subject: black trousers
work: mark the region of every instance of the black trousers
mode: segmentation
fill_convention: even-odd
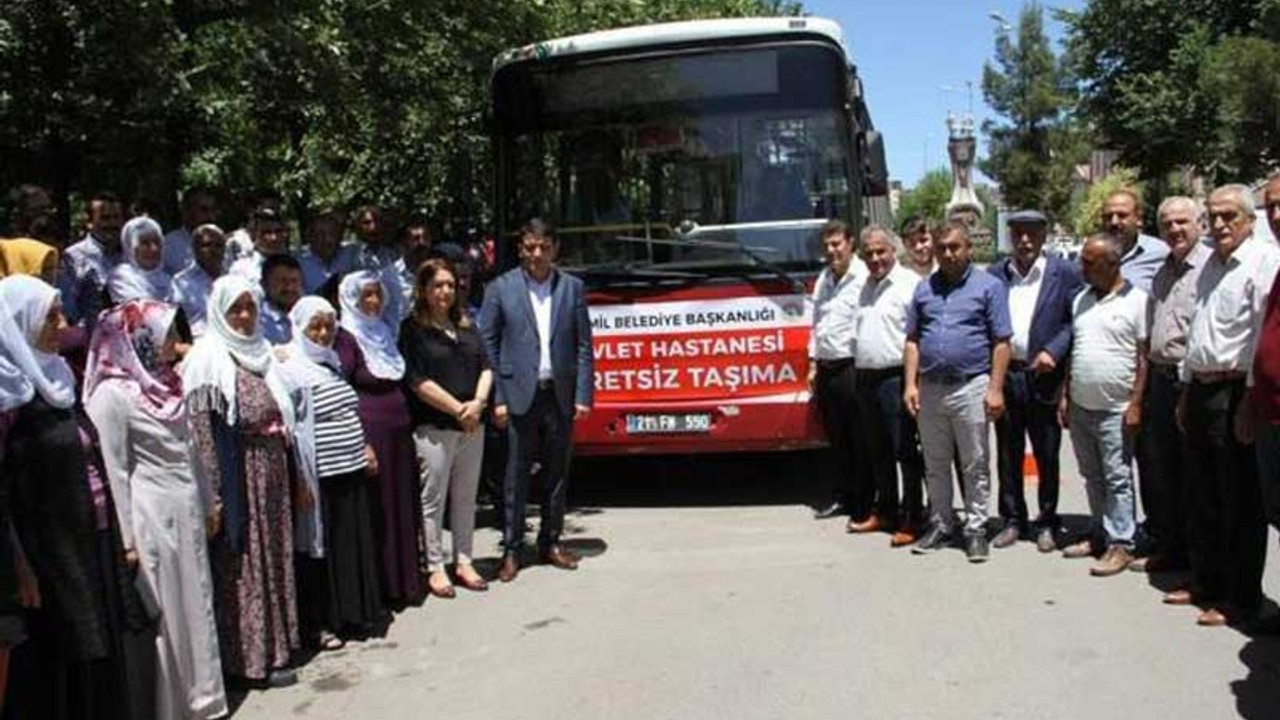
[[[903,367],[856,371],[856,394],[858,417],[861,422],[859,435],[864,439],[869,486],[874,493],[871,503],[872,511],[891,522],[909,517],[918,519],[923,517],[924,468],[916,422],[906,411],[902,401],[903,381]],[[901,468],[902,490],[900,506],[898,484],[899,468]]]
[[[1233,418],[1245,391],[1245,381],[1238,380],[1211,384],[1192,383],[1189,389],[1185,441],[1187,450],[1185,459],[1194,498],[1191,558],[1196,589],[1205,601],[1228,601],[1244,612],[1256,611],[1262,600],[1262,581],[1266,551],[1267,528],[1253,448],[1239,444],[1234,437]]]
[[[1023,467],[1027,441],[1029,436],[1039,475],[1037,494],[1039,515],[1035,525],[1052,529],[1059,525],[1058,507],[1060,488],[1059,457],[1063,431],[1057,420],[1056,399],[1039,397],[1035,390],[1035,375],[1025,368],[1011,369],[1006,374],[1004,386],[1005,412],[995,423],[997,444],[997,471],[999,482],[998,514],[1008,524],[1014,524],[1023,529],[1028,527],[1029,515],[1026,501]]]
[[[1138,465],[1140,498],[1146,521],[1144,528],[1150,554],[1165,556],[1177,562],[1185,562],[1188,557],[1188,539],[1191,526],[1189,511],[1195,504],[1192,499],[1183,436],[1178,430],[1175,417],[1178,393],[1176,367],[1151,364],[1143,400],[1142,423],[1135,453]]]
[[[510,416],[508,428],[508,458],[504,487],[504,503],[505,521],[503,545],[507,552],[517,552],[523,544],[528,495],[531,482],[530,469],[535,457],[541,464],[543,481],[539,500],[541,513],[538,543],[540,549],[558,543],[563,530],[566,505],[568,460],[571,448],[572,418],[561,411],[552,388],[548,386],[539,388],[527,413]]]
[[[856,390],[856,374],[852,360],[843,363],[831,364],[819,364],[815,382],[816,398],[829,444],[824,460],[824,475],[831,488],[833,499],[843,504],[852,517],[860,519],[870,513],[874,493],[865,480],[866,473],[859,471],[859,444]]]

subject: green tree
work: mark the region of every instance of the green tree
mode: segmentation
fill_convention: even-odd
[[[895,218],[895,224],[900,225],[908,219],[916,217],[924,218],[931,224],[940,223],[945,217],[946,205],[951,196],[952,182],[950,172],[944,168],[938,168],[925,174],[914,187],[903,193]]]
[[[0,4],[0,189],[28,181],[52,186],[65,211],[76,193],[103,188],[156,200],[172,220],[178,191],[195,183],[214,184],[234,195],[255,187],[281,188],[294,211],[360,199],[481,219],[488,213],[492,163],[484,119],[493,57],[503,50],[557,36],[643,23],[720,16],[796,14],[801,6],[780,0],[573,0],[508,0],[499,4],[448,0],[7,0]]]
[[[1105,145],[1120,150],[1122,163],[1137,169],[1158,195],[1164,191],[1162,180],[1181,167],[1190,166],[1210,175],[1213,181],[1250,176],[1276,159],[1275,106],[1280,100],[1275,88],[1275,42],[1280,39],[1280,1],[1269,0],[1090,0],[1082,10],[1060,13],[1068,28],[1068,51],[1083,89],[1081,109],[1097,128]]]
[[[995,62],[984,65],[982,85],[985,99],[1002,119],[984,121],[983,128],[988,140],[988,157],[980,164],[983,172],[999,182],[1006,205],[1019,208],[1035,208],[1060,216],[1068,207],[1072,167],[1085,155],[1072,111],[1075,101],[1074,80],[1066,61],[1056,56],[1044,31],[1044,11],[1038,3],[1033,2],[1023,7],[1014,36],[1002,31],[996,39]]]

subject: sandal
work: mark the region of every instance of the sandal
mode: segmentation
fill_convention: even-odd
[[[470,565],[466,566],[459,566],[455,571],[458,584],[467,589],[474,592],[484,592],[489,589],[487,581],[476,572]]]
[[[447,574],[441,572],[439,573],[432,573],[428,580],[428,587],[429,591],[433,596],[445,599],[451,599],[456,597],[456,592],[452,584],[449,582]],[[438,577],[443,577],[443,585],[433,581]]]
[[[318,640],[318,646],[321,651],[332,651],[342,649],[345,645],[346,641],[329,631],[325,630],[320,632]]]

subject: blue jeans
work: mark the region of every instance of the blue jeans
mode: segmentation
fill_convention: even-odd
[[[1095,533],[1100,529],[1105,535],[1107,544],[1132,548],[1136,526],[1133,477],[1131,468],[1133,444],[1132,438],[1124,431],[1124,411],[1093,411],[1072,403],[1069,416],[1070,433],[1080,473],[1084,476]]]

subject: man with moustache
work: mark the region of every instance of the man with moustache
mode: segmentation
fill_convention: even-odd
[[[919,424],[932,514],[930,530],[911,550],[916,554],[930,554],[950,545],[954,525],[951,469],[954,458],[959,456],[965,490],[965,551],[970,563],[986,562],[989,554],[986,530],[989,495],[989,423],[1004,414],[1004,382],[1009,359],[1012,332],[1006,288],[990,274],[973,268],[973,246],[966,224],[950,221],[934,239],[934,254],[939,269],[917,285],[907,317],[904,363],[904,406]]]
[[[1121,188],[1110,194],[1105,200],[1102,212],[1102,223],[1106,232],[1120,241],[1122,248],[1121,272],[1124,278],[1145,293],[1149,293],[1152,279],[1169,252],[1166,244],[1141,232],[1143,209],[1141,198],[1137,191],[1130,188]]]
[[[1188,599],[1207,608],[1196,621],[1203,626],[1255,623],[1263,604],[1262,577],[1265,563],[1267,530],[1253,444],[1254,408],[1248,377],[1254,365],[1258,334],[1280,260],[1280,250],[1254,236],[1255,208],[1251,190],[1240,184],[1218,187],[1209,197],[1208,214],[1212,252],[1198,281],[1195,305],[1188,333],[1187,350],[1179,372],[1182,384],[1176,414],[1186,437],[1186,463],[1190,478],[1196,478],[1192,515],[1198,541],[1191,547],[1193,576]]]
[[[862,234],[858,250],[868,273],[858,297],[857,334],[855,345],[856,391],[860,435],[864,437],[871,489],[875,494],[876,515],[888,525],[897,526],[890,543],[893,548],[913,544],[924,525],[923,481],[924,467],[920,451],[916,422],[903,408],[903,357],[906,340],[906,317],[920,277],[896,260],[901,247],[899,239],[883,227],[869,226]],[[902,477],[901,505],[898,490],[899,469]]]
[[[110,192],[99,192],[90,197],[87,206],[87,231],[84,238],[68,247],[63,256],[58,285],[62,293],[64,314],[72,325],[85,321],[92,324],[104,306],[104,292],[109,274],[121,261],[121,232],[124,221],[124,207],[120,198]]]
[[[1072,340],[1072,302],[1084,283],[1070,262],[1042,253],[1049,229],[1046,215],[1034,209],[1011,213],[1007,220],[1014,253],[988,270],[1007,287],[1013,332],[1010,365],[1005,380],[1006,413],[995,422],[998,454],[999,512],[1004,525],[993,541],[995,548],[1009,547],[1035,529],[1034,538],[1039,552],[1054,551],[1060,523],[1057,511],[1060,484],[1059,465],[1062,429],[1056,416]],[[1024,490],[1023,461],[1029,436],[1038,471],[1038,519],[1030,525]]]
[[[1183,441],[1174,418],[1178,393],[1178,366],[1186,356],[1187,333],[1195,303],[1196,285],[1212,250],[1202,242],[1202,229],[1197,204],[1188,197],[1176,196],[1164,199],[1158,210],[1158,225],[1170,252],[1153,278],[1148,310],[1149,341],[1147,386],[1143,396],[1143,420],[1136,449],[1140,497],[1145,514],[1143,556],[1130,563],[1130,569],[1141,572],[1157,572],[1185,568],[1188,562],[1189,520],[1189,486],[1184,466]]]

